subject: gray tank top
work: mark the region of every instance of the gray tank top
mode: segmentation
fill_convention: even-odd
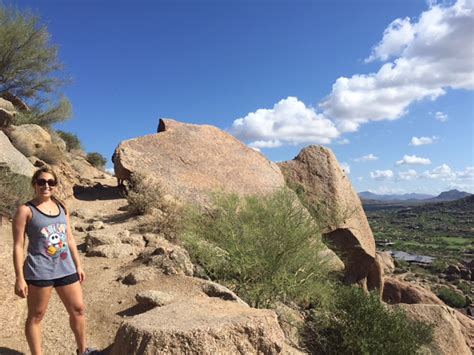
[[[66,214],[63,208],[58,205],[59,210],[59,214],[55,216],[50,216],[42,212],[29,201],[26,205],[31,209],[32,217],[26,227],[26,233],[29,239],[28,252],[24,265],[24,276],[26,280],[49,280],[59,278],[73,274],[77,272],[67,242],[67,225]]]

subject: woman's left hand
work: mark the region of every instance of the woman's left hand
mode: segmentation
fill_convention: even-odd
[[[79,279],[80,283],[84,282],[86,278],[86,276],[84,270],[83,271],[82,267],[78,267],[77,270],[78,276],[79,274]]]

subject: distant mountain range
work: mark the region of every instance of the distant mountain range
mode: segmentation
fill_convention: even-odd
[[[398,202],[402,201],[407,202],[419,202],[426,203],[433,202],[452,201],[457,200],[472,195],[472,194],[454,189],[447,191],[441,193],[437,196],[425,194],[419,194],[415,193],[405,194],[399,195],[401,194],[381,195],[375,194],[368,191],[360,192],[359,196],[364,203],[374,203],[378,201],[383,202]]]

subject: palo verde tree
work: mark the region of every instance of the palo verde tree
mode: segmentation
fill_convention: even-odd
[[[67,81],[61,75],[62,66],[58,58],[58,48],[50,43],[50,35],[45,25],[41,24],[38,16],[28,11],[21,11],[13,7],[4,5],[0,1],[0,97],[8,99],[17,98],[28,104],[30,110],[21,110],[17,116],[16,124],[29,123],[34,123],[46,126],[68,119],[71,115],[71,106],[69,100],[60,94],[59,88]]]

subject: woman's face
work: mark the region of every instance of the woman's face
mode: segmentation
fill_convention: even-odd
[[[53,175],[48,173],[41,173],[37,179],[36,180],[34,186],[36,196],[40,198],[51,197],[52,194],[57,182],[56,181]]]

